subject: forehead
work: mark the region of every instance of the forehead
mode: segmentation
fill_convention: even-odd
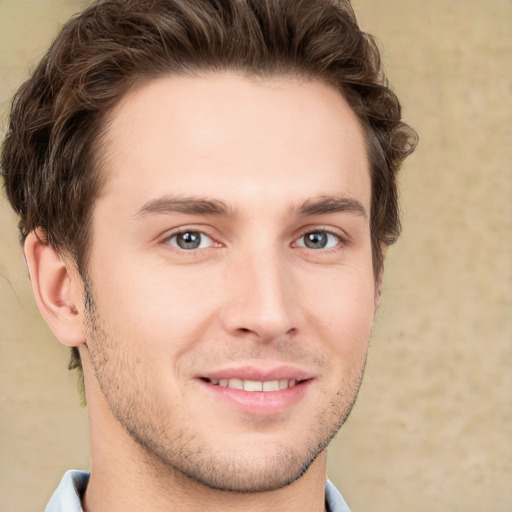
[[[304,196],[309,187],[312,195],[332,194],[336,192],[354,194],[369,208],[370,200],[370,183],[363,131],[355,115],[341,94],[333,88],[321,82],[287,78],[256,79],[229,73],[213,73],[202,76],[168,76],[144,83],[131,90],[121,101],[111,115],[105,133],[102,167],[106,175],[106,184],[102,197],[117,197],[136,206],[145,201],[166,193],[176,195],[200,195],[216,197],[233,192],[234,183],[240,198],[249,190],[252,196],[262,194],[270,200],[285,189],[291,201],[295,194]]]

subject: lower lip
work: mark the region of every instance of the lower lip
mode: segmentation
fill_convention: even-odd
[[[289,388],[270,392],[252,392],[224,387],[201,380],[198,381],[208,392],[238,409],[247,414],[263,416],[275,415],[286,411],[302,399],[313,381],[311,379],[299,383]]]

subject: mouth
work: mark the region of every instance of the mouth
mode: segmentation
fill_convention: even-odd
[[[198,376],[197,382],[201,383],[203,389],[218,403],[226,404],[230,408],[234,408],[247,415],[268,416],[277,415],[288,411],[308,395],[314,380],[315,376],[305,371],[290,367],[278,367],[270,369],[263,369],[251,367],[242,367],[219,370],[206,375]]]
[[[202,380],[215,386],[237,390],[241,390],[249,392],[261,392],[266,393],[271,392],[275,392],[295,387],[309,379],[298,380],[300,379],[281,379],[261,381],[236,378],[225,379],[216,379],[202,378]]]

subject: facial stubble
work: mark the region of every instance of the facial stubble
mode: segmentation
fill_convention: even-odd
[[[202,433],[193,431],[189,425],[172,425],[172,409],[166,415],[149,390],[147,378],[131,358],[125,356],[121,341],[114,336],[116,329],[101,318],[90,285],[85,284],[86,346],[94,375],[111,413],[141,450],[144,465],[161,478],[163,474],[175,479],[189,479],[198,484],[214,490],[241,493],[250,493],[271,491],[290,485],[304,475],[316,459],[325,449],[349,416],[354,404],[363,378],[366,357],[351,379],[341,379],[338,391],[328,401],[328,406],[319,412],[314,425],[304,424],[304,429],[308,429],[306,440],[293,447],[282,445],[272,446],[272,450],[263,450],[265,457],[248,456],[244,453],[228,452],[214,449],[219,440],[206,438]],[[259,428],[264,427],[265,419],[258,425],[254,419],[252,427]]]

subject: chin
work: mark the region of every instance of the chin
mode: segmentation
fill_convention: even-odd
[[[135,435],[135,440],[149,457],[156,474],[161,476],[165,474],[172,478],[185,479],[207,488],[215,490],[236,493],[253,493],[273,491],[289,486],[305,474],[317,458],[325,449],[338,429],[334,424],[329,429],[314,430],[309,434],[313,437],[298,439],[291,434],[286,441],[256,439],[248,440],[238,437],[237,442],[221,447],[211,447],[212,439],[207,440],[200,435],[192,435],[188,432],[182,431],[179,436],[174,435],[170,444],[161,438],[155,443],[155,437],[140,437]],[[292,445],[290,439],[297,439]]]
[[[184,476],[205,487],[215,490],[236,493],[253,493],[274,491],[288,486],[303,476],[321,452],[306,456],[289,451],[267,458],[257,458],[247,459],[243,454],[239,457],[212,460],[191,466],[176,468]]]

